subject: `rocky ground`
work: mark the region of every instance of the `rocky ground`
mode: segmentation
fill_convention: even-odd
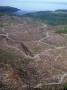
[[[67,77],[67,37],[65,34],[61,34],[55,33],[55,31],[60,29],[64,28],[65,25],[63,25],[51,26],[46,24],[33,22],[32,20],[28,18],[28,19],[20,17],[12,16],[0,16],[0,76],[1,88],[2,86],[8,89],[9,90],[22,90],[22,88],[25,90],[25,88],[36,87],[41,87],[43,83],[44,84],[59,84],[65,82],[67,82],[65,78]],[[8,86],[11,88],[11,87],[14,89],[9,89]]]

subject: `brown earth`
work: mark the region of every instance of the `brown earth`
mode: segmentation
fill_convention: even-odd
[[[40,83],[44,83],[44,84],[48,83],[59,82],[60,79],[62,79],[57,77],[64,75],[63,74],[67,73],[67,36],[62,35],[64,34],[59,34],[55,33],[56,30],[61,29],[66,25],[62,25],[52,26],[44,24],[38,23],[33,22],[31,19],[21,18],[23,17],[9,16],[0,16],[0,22],[1,20],[0,27],[0,51],[2,50],[1,55],[2,53],[3,52],[8,53],[10,54],[6,57],[13,53],[13,55],[15,54],[14,58],[17,57],[16,60],[11,58],[10,60],[12,60],[12,63],[7,63],[10,62],[6,60],[10,58],[3,59],[4,61],[1,60],[2,56],[0,56],[0,67],[1,72],[0,76],[2,80],[0,80],[3,85],[8,87],[8,86],[12,87],[16,87],[12,90],[22,90],[22,88],[28,88],[33,86],[34,87]],[[4,66],[6,67],[6,63],[8,68],[8,70],[4,70]],[[23,65],[22,60],[22,59],[25,60]],[[23,58],[20,60],[19,56]],[[14,66],[11,66],[13,62]],[[1,67],[1,66],[3,63],[4,65]],[[2,71],[3,70],[5,71]]]

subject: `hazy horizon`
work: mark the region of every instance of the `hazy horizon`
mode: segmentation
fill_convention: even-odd
[[[67,9],[67,1],[65,0],[58,0],[60,1],[56,0],[46,0],[48,1],[40,0],[35,1],[37,0],[17,0],[13,1],[13,0],[12,1],[8,0],[3,0],[0,2],[0,6],[10,6],[18,8],[22,10],[30,10],[39,11],[50,10],[63,9]]]

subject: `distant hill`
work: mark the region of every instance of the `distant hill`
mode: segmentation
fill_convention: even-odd
[[[57,9],[59,10],[55,10],[55,12],[62,12],[67,13],[67,9],[63,10],[65,9]]]
[[[29,11],[19,10],[17,11],[13,14],[20,16],[24,15],[29,13]]]
[[[12,14],[17,11],[20,9],[18,9],[13,7],[7,6],[0,6],[0,13]]]
[[[2,14],[14,15],[19,15],[20,16],[27,13],[27,12],[14,7],[6,6],[0,6],[0,14],[4,15]]]
[[[33,19],[38,20],[42,22],[45,22],[52,25],[63,24],[67,24],[67,15],[66,10],[58,10],[54,11],[40,11],[32,13],[26,14],[23,16],[27,17],[31,17]],[[60,11],[66,12],[64,13],[60,13]]]
[[[29,17],[36,21],[45,23],[52,25],[65,24],[67,24],[67,10],[61,9],[60,9],[53,11],[36,11],[38,12],[28,11],[20,10],[20,9],[8,6],[0,6],[0,15],[5,15],[3,14],[12,15],[21,16],[25,17]],[[39,20],[40,21],[38,21],[38,20]]]

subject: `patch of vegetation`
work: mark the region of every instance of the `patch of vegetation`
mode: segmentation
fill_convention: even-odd
[[[60,30],[55,31],[57,32],[55,33],[60,33],[67,34],[67,26],[62,29]]]
[[[32,52],[35,53],[37,52],[37,48],[32,48]]]
[[[64,90],[67,90],[67,83],[64,83]]]

